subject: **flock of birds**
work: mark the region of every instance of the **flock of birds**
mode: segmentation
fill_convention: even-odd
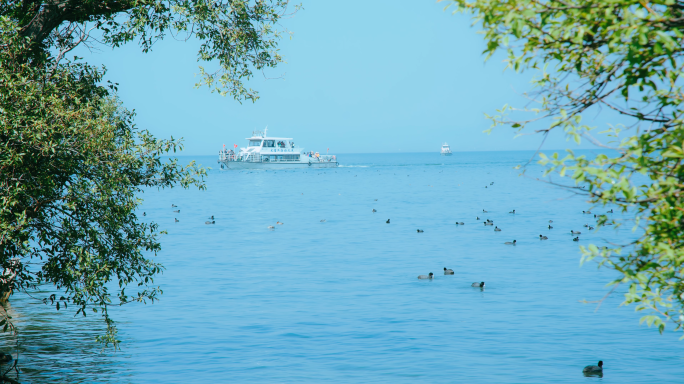
[[[275,226],[271,225],[267,227],[269,228],[267,229],[271,229],[271,230],[275,229]],[[282,225],[285,223],[278,221],[275,223],[278,225]],[[324,221],[326,220],[321,220]]]
[[[494,232],[501,232],[502,229],[494,225],[494,220],[487,219],[482,223],[486,226],[494,226]],[[594,219],[598,221],[602,220],[604,215],[598,215],[594,214]],[[506,242],[503,244],[510,245],[516,245],[518,241],[514,240],[512,241]],[[593,230],[596,228],[594,226],[587,224],[583,226],[589,230]],[[583,232],[572,230],[570,232],[571,235],[579,235]],[[540,234],[539,237],[540,240],[546,240],[550,239],[547,236]],[[554,220],[549,220],[548,230],[554,228],[551,224]],[[458,225],[465,225],[465,223],[456,221],[455,224]],[[574,241],[580,241],[579,236],[577,236],[572,239]],[[592,214],[592,211],[581,211],[585,214]],[[421,229],[417,229],[417,233],[422,233],[425,231]],[[514,209],[508,213],[513,214],[517,213]],[[609,221],[602,225],[613,225]],[[610,210],[605,213],[613,213],[613,209]],[[388,225],[391,221],[388,219],[386,222]],[[489,212],[483,209],[482,212],[485,213]],[[479,216],[475,220],[481,220]],[[374,208],[373,213],[377,212]]]
[[[482,223],[486,226],[495,226],[494,231],[498,232],[502,231],[499,227],[494,225],[494,220],[487,219]],[[417,279],[432,279],[435,275],[431,272],[427,275],[419,275]],[[470,286],[484,289],[486,283],[482,282],[478,283],[474,282]],[[444,275],[453,275],[454,271],[445,267],[444,270]],[[511,245],[515,246],[518,240],[514,240],[503,243],[506,245]],[[581,235],[580,231],[570,230],[571,235]],[[539,237],[540,240],[548,240],[548,237],[540,234]],[[591,230],[595,229],[592,225],[585,224],[584,226]],[[554,229],[551,225],[554,220],[549,220],[548,229]],[[594,214],[594,218],[598,221],[602,218]],[[592,214],[592,211],[581,211],[585,214]],[[464,222],[456,222],[455,225],[465,225]],[[417,233],[424,233],[423,229],[417,229]],[[579,236],[577,236],[572,239],[574,241],[579,241]],[[515,208],[508,214],[516,214]],[[489,213],[484,208],[482,213]],[[390,225],[390,218],[385,222]],[[606,212],[609,213],[613,213],[613,209]],[[475,220],[481,220],[479,216]],[[604,225],[612,225],[611,223],[607,223]],[[372,212],[377,212],[374,208]],[[493,183],[489,184],[493,186]]]
[[[483,223],[486,226],[495,226],[494,231],[499,233],[502,229],[494,225],[494,221],[487,218]],[[482,289],[485,287],[485,282],[474,282],[470,286]],[[433,279],[434,275],[431,271],[428,275],[419,275],[417,279]],[[444,268],[444,275],[453,275],[454,271],[445,267]],[[517,240],[504,242],[505,245],[511,245],[515,246],[517,244]],[[570,230],[571,235],[581,235],[580,231]],[[539,237],[540,240],[548,240],[548,237],[540,234]],[[549,220],[548,229],[554,229],[551,224],[554,220]],[[590,230],[594,230],[594,227],[587,224],[583,225]],[[456,221],[455,225],[465,225],[465,223]],[[275,229],[275,226],[269,225],[267,228],[271,230]],[[592,211],[581,211],[585,214],[592,214]],[[579,236],[572,238],[573,241],[579,241]],[[423,229],[417,229],[417,233],[424,233]],[[516,214],[516,210],[514,209],[508,213],[511,214]],[[601,220],[595,213],[594,216],[595,220]],[[387,219],[385,223],[390,224],[392,219]],[[282,225],[285,223],[278,221],[276,225]],[[488,213],[488,211],[483,208],[482,213]],[[326,218],[319,221],[322,223],[326,222]],[[205,224],[213,224],[214,222],[207,221]],[[376,213],[377,211],[374,207],[371,212]],[[606,212],[609,213],[613,213],[612,209]],[[476,220],[482,220],[477,215]],[[604,225],[611,225],[609,222]],[[592,367],[596,367],[594,366],[588,366],[587,368]],[[490,185],[494,185],[493,181]],[[378,199],[373,200],[378,202]],[[172,207],[176,207],[174,204]],[[209,219],[213,219],[213,215],[212,217]]]
[[[204,222],[206,225],[210,225],[215,224],[215,219],[214,215],[213,215],[208,218],[209,220]],[[171,207],[174,208],[178,208],[178,206],[174,204],[171,204]],[[172,211],[175,213],[180,213],[180,209]],[[180,221],[176,218],[174,218],[174,221],[177,223]],[[146,214],[147,213],[143,212],[143,216],[146,216]]]
[[[585,376],[603,376],[603,361],[599,361],[597,365],[589,365],[583,368],[583,372]],[[487,219],[483,222],[485,226],[495,226],[494,231],[499,232],[502,230],[494,225],[493,220]],[[484,291],[485,286],[485,282],[473,282],[470,287],[479,288]],[[434,275],[431,271],[428,275],[419,275],[417,279],[425,279],[429,280],[433,279]],[[454,270],[444,267],[444,275],[454,275]],[[580,231],[571,230],[571,235],[581,235]],[[513,240],[512,242],[505,242],[506,245],[516,245],[517,241]],[[540,240],[548,240],[548,237],[540,234],[539,237]],[[548,229],[554,229],[551,225],[554,220],[549,220]],[[583,225],[590,230],[594,230],[594,227],[587,224]],[[602,218],[594,214],[594,218],[599,222]],[[592,214],[592,211],[581,211],[585,214]],[[456,222],[455,225],[464,225],[464,222]],[[422,233],[425,231],[418,228],[417,233]],[[579,236],[573,238],[573,241],[579,241]],[[515,209],[508,213],[511,214],[516,214]],[[606,212],[609,213],[613,213],[613,209]],[[386,223],[389,224],[391,220],[387,219]],[[477,221],[481,220],[480,217],[476,217]],[[483,213],[487,213],[489,212],[483,209]],[[610,222],[603,225],[612,225]],[[374,214],[376,211],[374,208],[373,210]]]
[[[583,372],[585,376],[603,376],[603,361],[599,361],[597,365],[589,365],[583,368]],[[494,226],[494,231],[497,232],[503,231],[498,226],[494,225],[494,220],[487,219],[482,223],[486,226]],[[472,282],[471,287],[483,289],[485,288],[485,282]],[[417,279],[425,279],[429,280],[433,279],[434,275],[431,271],[428,275],[419,275]],[[444,267],[444,275],[454,275],[454,270]],[[516,246],[517,240],[512,240],[503,244]],[[581,235],[580,231],[571,230],[570,235]],[[548,230],[553,229],[553,220],[549,220]],[[587,224],[583,226],[589,230],[593,230],[594,226]],[[540,240],[548,240],[547,236],[540,234],[539,237]],[[594,219],[598,221],[602,219],[601,215],[598,216],[594,213]],[[465,225],[465,223],[456,221],[455,225]],[[583,214],[592,214],[592,211],[582,211]],[[423,229],[417,229],[417,233],[424,233]],[[508,213],[511,214],[516,214],[516,210],[514,209]],[[579,236],[577,236],[572,239],[574,241],[579,241]],[[481,213],[489,213],[484,208]],[[611,209],[605,213],[613,213],[613,209]],[[373,214],[377,212],[377,209],[372,209]],[[603,225],[612,225],[612,223],[607,222]],[[390,219],[387,219],[386,223],[390,225]],[[479,215],[476,220],[481,221]],[[494,185],[493,181],[490,185]]]
[[[418,279],[433,279],[434,274],[431,272],[427,275],[420,275],[419,274]],[[470,285],[473,287],[484,289],[485,285],[485,282],[481,282],[479,283],[475,282]],[[448,269],[444,266],[444,275],[454,275],[454,271],[452,269]]]
[[[599,361],[597,366],[591,365],[584,367],[583,372],[586,376],[603,376],[603,361]],[[482,223],[486,226],[494,226],[494,231],[499,232],[503,230],[495,225],[493,220],[487,219]],[[473,282],[470,287],[485,289],[485,282]],[[419,275],[417,279],[433,279],[434,275],[431,271],[428,275]],[[454,275],[454,270],[443,267],[444,275]],[[213,215],[204,223],[209,225],[216,223]],[[517,239],[503,244],[516,246]],[[581,235],[580,231],[570,230],[571,235]],[[549,220],[548,229],[553,229],[553,220]],[[548,237],[540,234],[539,237],[540,240],[548,240]],[[593,231],[594,226],[586,224],[583,226]],[[456,221],[455,225],[465,225],[465,223]],[[592,211],[582,211],[583,214],[592,214]],[[598,221],[602,218],[594,214],[594,218]],[[267,228],[271,230],[275,229],[275,226],[269,225]],[[417,229],[417,233],[424,233],[423,229]],[[579,236],[575,236],[572,240],[579,241]],[[277,221],[275,225],[283,225],[283,222]],[[514,209],[508,214],[516,214],[516,210]],[[180,213],[180,209],[172,211],[175,213]],[[324,224],[327,219],[323,219],[319,221]],[[489,213],[484,208],[481,213]],[[390,219],[386,219],[386,224],[390,224]],[[371,212],[376,213],[377,211],[374,207]],[[172,208],[177,208],[176,204],[172,204]],[[175,222],[179,222],[178,218],[174,218]],[[607,222],[603,225],[613,225]],[[613,209],[606,212],[613,213]],[[479,216],[475,220],[481,220]],[[146,216],[145,211],[142,216]],[[494,185],[493,181],[490,185]]]

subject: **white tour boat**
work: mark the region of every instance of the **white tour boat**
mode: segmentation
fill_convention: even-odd
[[[274,137],[268,137],[266,128],[264,132],[254,131],[251,138],[247,138],[249,147],[241,148],[236,154],[233,149],[228,150],[224,147],[219,153],[218,161],[223,169],[271,169],[294,168],[330,168],[339,166],[335,155],[322,155],[317,152],[304,152],[304,148],[297,147],[292,138]]]
[[[452,151],[450,149],[449,145],[446,143],[444,143],[441,148],[441,155],[447,156],[451,156],[452,155]]]

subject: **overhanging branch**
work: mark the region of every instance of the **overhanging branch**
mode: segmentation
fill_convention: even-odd
[[[88,21],[92,21],[102,16],[108,16],[133,8],[135,5],[133,1],[125,0],[121,1],[113,0],[105,0],[85,3],[81,1],[71,0],[53,0],[44,2],[38,9],[37,13],[29,23],[21,29],[20,35],[24,37],[29,37],[32,43],[38,44],[44,41],[54,29],[64,22],[71,22],[80,23]]]

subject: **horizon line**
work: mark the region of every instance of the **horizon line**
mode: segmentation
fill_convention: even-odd
[[[535,152],[556,151],[558,152],[567,150],[567,148],[563,149],[525,149],[503,150],[469,150],[451,152],[454,154],[461,153],[488,152]],[[360,154],[410,154],[427,153],[440,154],[440,152],[438,151],[405,152],[347,152],[331,153],[335,155]],[[579,148],[577,149],[572,149],[570,150],[577,151],[610,150],[611,149],[599,148],[592,149],[590,148]],[[215,156],[212,154],[191,154],[185,155],[177,155],[180,156]]]

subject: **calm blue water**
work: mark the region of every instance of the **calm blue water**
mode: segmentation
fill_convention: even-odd
[[[17,338],[2,335],[5,348],[19,341],[21,382],[179,383],[184,382],[384,382],[571,383],[601,381],[611,383],[681,383],[684,372],[684,344],[673,331],[660,336],[656,330],[640,325],[632,307],[619,307],[623,292],[615,292],[599,308],[579,301],[602,299],[614,274],[591,263],[580,268],[578,243],[571,241],[570,229],[582,231],[580,244],[630,240],[634,235],[628,228],[590,233],[582,225],[593,221],[580,211],[589,209],[582,199],[532,179],[541,175],[541,167],[532,164],[523,178],[513,167],[528,160],[532,152],[482,153],[458,153],[446,158],[435,154],[378,154],[338,155],[342,168],[325,170],[255,171],[210,171],[207,191],[177,189],[145,193],[146,219],[157,221],[168,233],[158,258],[168,269],[155,281],[165,290],[160,303],[119,308],[112,314],[119,322],[122,351],[101,353],[92,339],[101,326],[97,318],[76,318],[19,296],[12,299],[12,309],[21,329]],[[583,378],[582,366],[605,361],[604,378]],[[503,231],[497,233],[475,218],[492,219]],[[205,165],[217,168],[214,156],[197,158]],[[418,274],[436,273],[434,281],[418,281]],[[485,291],[469,287],[475,281],[486,281]],[[203,224],[209,215],[216,216],[216,226]],[[456,275],[443,276],[442,268],[454,268]],[[171,203],[178,204],[181,214],[172,213]],[[539,233],[549,236],[549,241],[539,241]],[[516,247],[502,244],[516,239]]]

